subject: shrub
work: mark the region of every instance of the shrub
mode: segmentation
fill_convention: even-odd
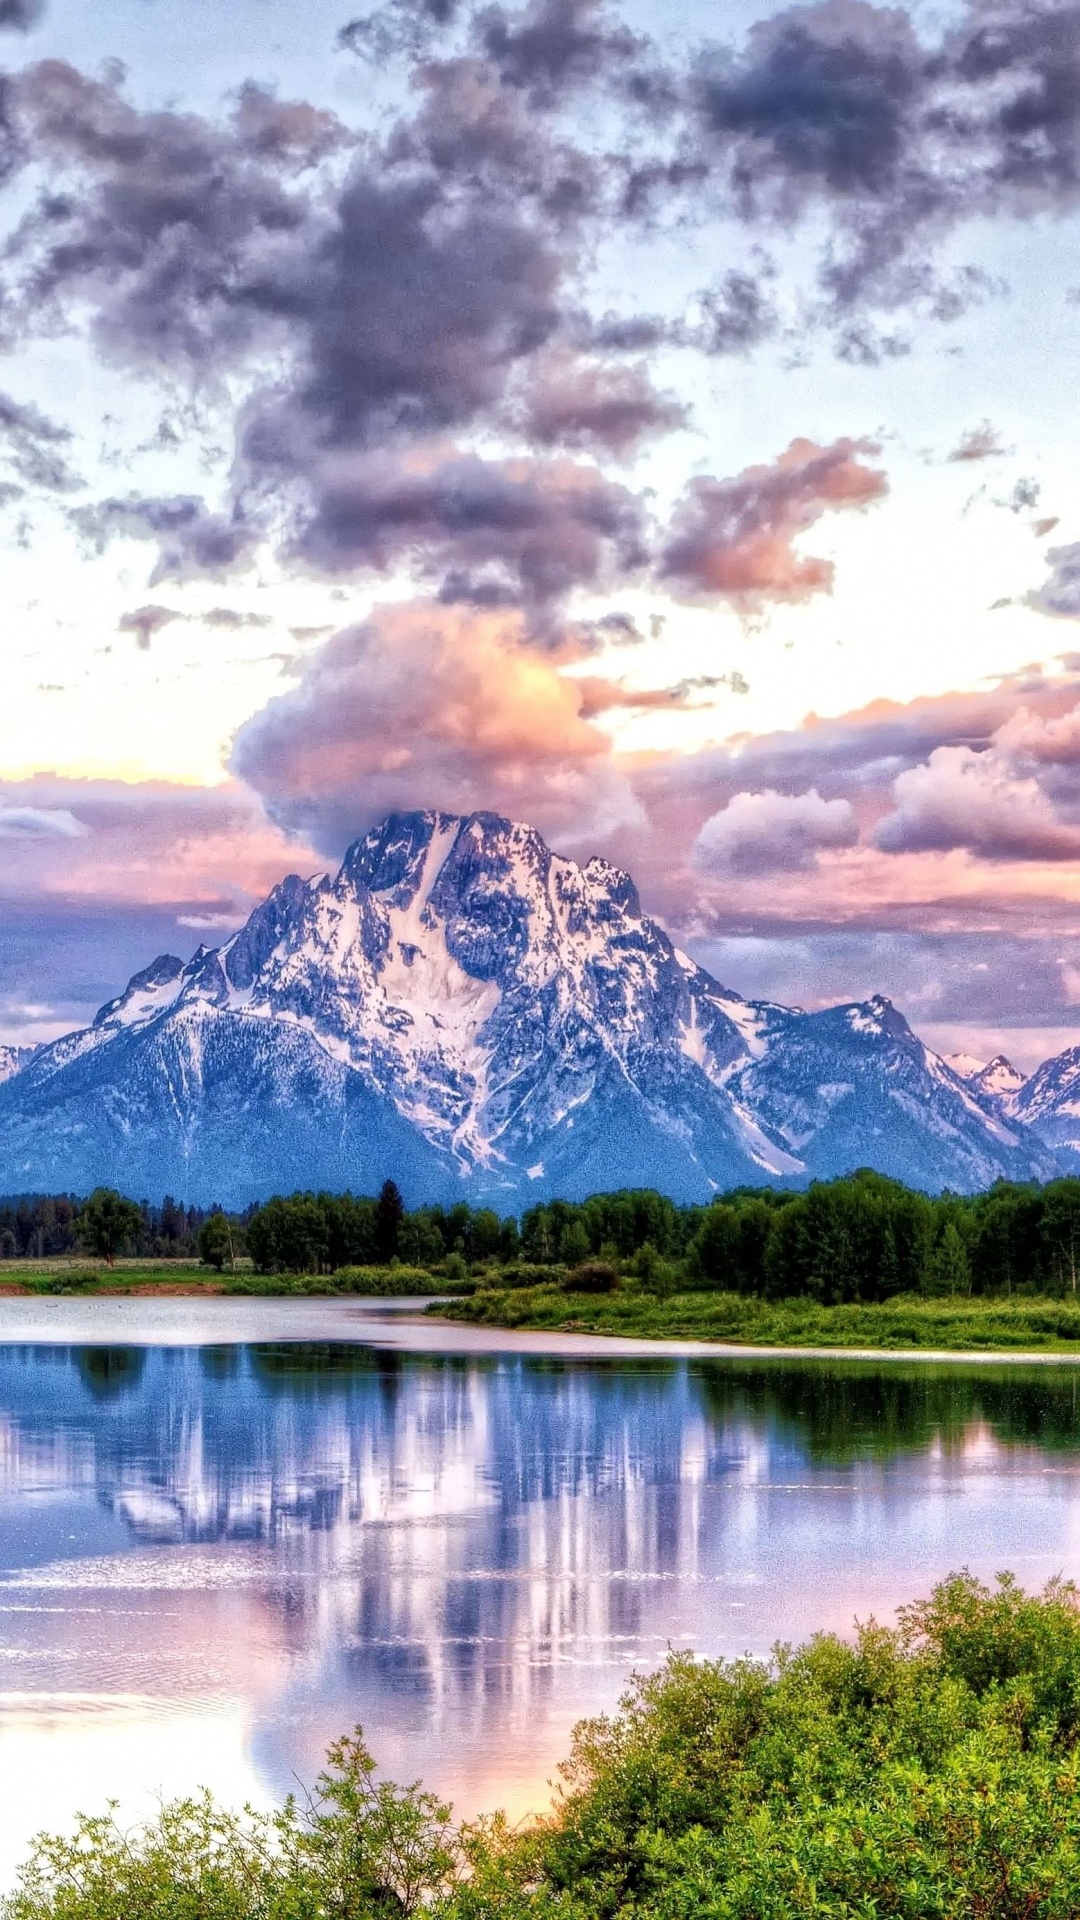
[[[612,1263],[598,1259],[584,1261],[570,1269],[561,1283],[565,1291],[572,1293],[599,1294],[610,1292],[618,1285],[620,1275],[617,1268]]]

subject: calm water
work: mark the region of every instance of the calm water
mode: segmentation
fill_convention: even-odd
[[[389,1773],[424,1778],[465,1809],[539,1806],[575,1719],[613,1703],[630,1671],[657,1665],[670,1645],[732,1654],[892,1609],[954,1567],[1012,1568],[1030,1585],[1060,1571],[1080,1577],[1080,1369],[675,1359],[496,1350],[500,1343],[370,1318],[367,1339],[229,1338],[275,1330],[365,1331],[358,1316],[209,1315],[157,1302],[97,1324],[98,1345],[64,1338],[87,1322],[61,1304],[16,1319],[5,1301],[0,1350],[0,1881],[6,1883],[32,1829],[115,1795],[136,1812],[153,1796],[207,1783],[228,1799],[268,1802],[315,1771],[327,1741],[359,1720]],[[99,1343],[114,1332],[163,1344]]]

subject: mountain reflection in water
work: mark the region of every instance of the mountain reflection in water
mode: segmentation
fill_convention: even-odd
[[[355,1345],[291,1343],[193,1348],[0,1346],[0,1764],[13,1789],[0,1861],[4,1878],[36,1826],[65,1821],[74,1807],[207,1781],[230,1798],[272,1798],[315,1770],[327,1741],[359,1719],[388,1772],[425,1779],[466,1808],[540,1806],[575,1719],[613,1704],[629,1672],[657,1665],[670,1645],[732,1654],[890,1610],[954,1567],[1013,1568],[1027,1584],[1080,1571],[1079,1379],[1073,1369],[892,1366],[804,1362],[588,1361],[376,1350]]]

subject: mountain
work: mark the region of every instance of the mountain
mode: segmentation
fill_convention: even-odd
[[[1043,1063],[1023,1085],[1012,1104],[1016,1119],[1055,1151],[1063,1170],[1072,1173],[1080,1172],[1080,1046],[1068,1049]]]
[[[989,1063],[983,1064],[969,1056],[959,1055],[946,1056],[946,1064],[953,1068],[973,1092],[996,1103],[1001,1110],[1011,1117],[1015,1117],[1018,1097],[1026,1083],[1023,1075],[1004,1055],[998,1054]]]
[[[809,1013],[740,999],[680,952],[642,909],[631,878],[598,857],[581,866],[552,853],[533,829],[493,815],[396,814],[351,846],[336,876],[287,877],[232,939],[187,961],[163,955],[101,1009],[91,1026],[43,1048],[0,1088],[0,1190],[82,1190],[104,1181],[137,1193],[236,1203],[295,1186],[373,1188],[391,1174],[413,1202],[465,1195],[509,1208],[539,1197],[648,1183],[688,1200],[740,1182],[799,1182],[869,1164],[925,1187],[977,1188],[998,1177],[1049,1178],[1054,1156],[928,1050],[886,999]]]
[[[32,1056],[35,1048],[20,1048],[0,1044],[0,1083],[10,1079],[26,1065]]]

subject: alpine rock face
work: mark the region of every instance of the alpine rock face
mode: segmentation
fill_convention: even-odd
[[[977,1188],[999,1177],[1050,1178],[1055,1156],[989,1096],[929,1051],[886,999],[810,1013],[745,1000],[719,985],[643,913],[631,878],[597,857],[582,866],[552,853],[533,829],[493,815],[396,814],[351,846],[337,875],[284,879],[233,938],[188,960],[162,955],[99,1012],[91,1026],[38,1050],[0,1085],[0,1191],[86,1189],[104,1181],[136,1194],[238,1204],[296,1186],[369,1190],[393,1175],[412,1203],[463,1196],[511,1209],[538,1197],[648,1184],[689,1200],[741,1182],[794,1184],[868,1164],[924,1187]]]

